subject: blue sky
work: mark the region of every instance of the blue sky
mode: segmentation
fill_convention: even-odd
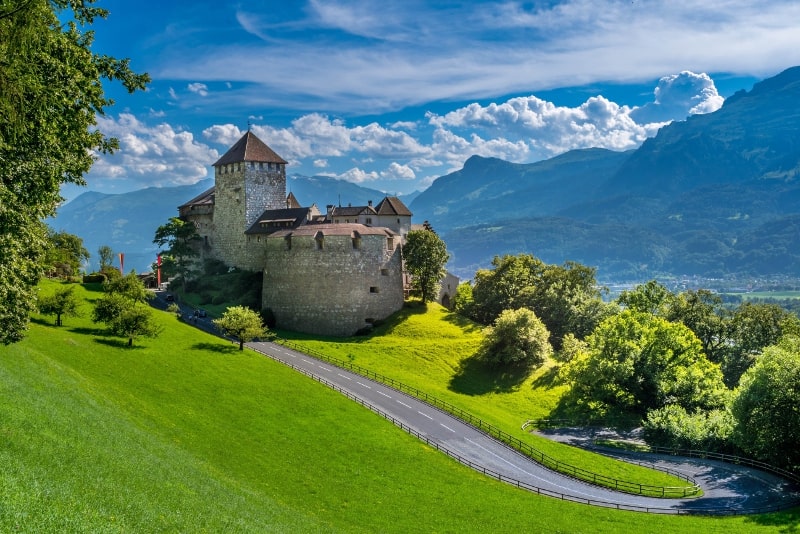
[[[88,188],[65,187],[62,194],[69,199],[86,190],[118,193],[150,186],[189,184],[212,176],[211,164],[249,128],[290,163],[287,173],[327,175],[391,193],[406,193],[426,188],[435,178],[461,168],[470,155],[492,156],[520,163],[542,160],[575,148],[598,147],[620,150],[635,148],[667,122],[718,109],[726,97],[800,62],[800,3],[795,1],[685,0],[656,1],[620,0],[429,2],[409,0],[206,1],[97,0],[111,15],[95,23],[95,52],[130,58],[133,69],[151,74],[149,90],[129,95],[117,85],[109,84],[106,93],[117,101],[97,123],[101,130],[120,139],[121,149],[112,156],[99,156],[87,178]]]

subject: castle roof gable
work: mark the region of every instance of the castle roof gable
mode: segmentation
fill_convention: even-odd
[[[213,185],[211,188],[205,191],[199,195],[190,200],[184,204],[178,207],[179,210],[186,207],[201,205],[213,205],[214,203],[215,188]]]
[[[277,231],[271,234],[270,237],[282,237],[291,236],[295,237],[308,236],[313,237],[321,233],[322,236],[352,236],[356,234],[359,236],[376,235],[388,237],[393,237],[397,235],[388,228],[369,226],[357,223],[344,223],[342,224],[317,224],[301,225],[293,229],[285,229]]]
[[[376,212],[380,215],[389,215],[412,216],[412,213],[398,197],[391,197],[387,196],[376,206]]]
[[[295,228],[301,225],[308,220],[313,209],[308,207],[295,208],[275,209],[265,210],[245,232],[245,234],[268,234],[280,229]]]
[[[288,163],[249,130],[217,161],[212,165],[217,166],[247,161],[257,162],[287,164]]]

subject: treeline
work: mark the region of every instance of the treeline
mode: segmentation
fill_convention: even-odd
[[[598,287],[595,269],[573,262],[552,266],[530,255],[495,257],[491,268],[477,271],[473,282],[460,285],[455,300],[455,311],[489,327],[478,356],[495,366],[535,366],[553,358],[559,379],[571,386],[554,415],[602,420],[633,417],[643,421],[648,441],[660,445],[741,453],[790,469],[800,468],[800,451],[796,447],[800,433],[800,318],[774,303],[745,302],[732,306],[709,290],[691,290],[675,294],[654,280],[623,292],[613,302],[603,302],[604,288]]]

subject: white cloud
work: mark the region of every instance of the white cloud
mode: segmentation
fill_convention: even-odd
[[[358,184],[377,180],[380,177],[378,173],[374,171],[367,171],[357,168],[352,168],[341,174],[332,176],[337,179],[352,182]]]
[[[97,126],[106,135],[117,137],[121,147],[112,155],[96,154],[97,159],[91,171],[93,181],[104,179],[125,180],[136,184],[140,187],[188,184],[194,183],[208,176],[208,168],[219,156],[217,151],[195,140],[191,132],[175,130],[170,124],[162,123],[152,126],[140,121],[133,114],[123,113],[115,119],[111,117],[97,117]]]
[[[324,168],[328,167],[328,161],[325,159],[315,159],[313,162],[313,166],[316,168]]]
[[[380,177],[387,180],[414,180],[416,176],[412,168],[407,165],[396,163],[398,162],[392,162],[387,169],[380,173]]]
[[[724,99],[719,95],[712,79],[705,73],[698,74],[688,71],[683,71],[677,74],[662,77],[659,82],[654,92],[654,101],[632,111],[631,116],[640,123],[656,122],[683,119],[690,115],[713,112],[721,107]]]
[[[187,89],[191,92],[195,93],[202,97],[205,97],[209,95],[209,93],[207,85],[203,83],[196,82],[188,84]]]

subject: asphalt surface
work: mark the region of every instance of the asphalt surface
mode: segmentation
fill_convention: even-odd
[[[782,478],[752,468],[710,460],[659,455],[646,455],[655,466],[668,468],[694,478],[703,489],[704,495],[700,497],[676,499],[667,499],[626,494],[585,483],[545,468],[499,441],[471,426],[407,394],[305,354],[271,342],[250,342],[247,346],[278,361],[285,363],[308,375],[320,378],[397,420],[479,470],[489,471],[495,477],[546,494],[593,505],[658,513],[704,513],[711,514],[764,512],[800,503],[800,490]],[[576,436],[563,433],[558,440],[568,442]]]

